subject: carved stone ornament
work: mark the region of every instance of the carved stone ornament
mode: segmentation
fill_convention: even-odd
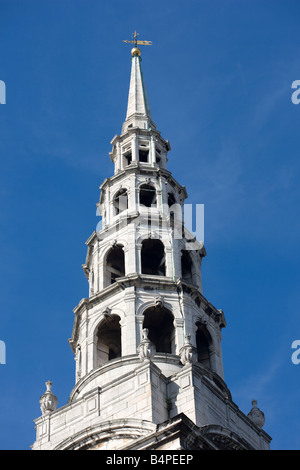
[[[142,340],[137,349],[137,351],[139,355],[141,361],[150,361],[156,352],[154,344],[149,340],[148,336],[149,330],[145,327],[142,331]]]
[[[164,306],[164,300],[162,296],[156,296],[154,300],[154,306],[156,307],[160,307],[160,308]]]
[[[111,315],[111,308],[107,307],[103,310],[103,314],[105,318],[110,317]]]
[[[52,381],[47,381],[46,384],[46,392],[41,396],[39,401],[42,414],[43,415],[48,414],[54,411],[55,411],[58,401],[56,396],[55,396],[51,390],[52,385]]]
[[[252,400],[252,408],[250,412],[248,413],[248,417],[260,428],[262,428],[265,422],[265,418],[264,414],[257,406],[257,402],[256,400]]]
[[[190,341],[191,336],[192,335],[189,334],[185,335],[185,343],[183,347],[179,351],[181,363],[184,365],[187,364],[191,364],[197,362],[197,349],[193,346],[192,345]]]

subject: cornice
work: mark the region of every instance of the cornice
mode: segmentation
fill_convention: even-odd
[[[122,170],[115,174],[110,177],[106,178],[98,188],[103,191],[108,184],[109,187],[117,181],[121,179],[128,174],[134,173],[135,174],[156,174],[156,176],[161,176],[167,179],[168,182],[172,181],[179,191],[183,191],[187,198],[186,186],[182,185],[173,177],[171,172],[165,169],[158,167],[154,167],[149,164],[136,161],[137,162],[132,162]]]
[[[177,291],[190,296],[200,310],[200,307],[222,330],[226,325],[225,317],[223,311],[216,308],[202,295],[196,287],[184,282],[180,279],[173,280],[172,278],[164,276],[160,276],[140,275],[135,273],[122,277],[118,278],[115,283],[110,285],[104,289],[89,298],[83,298],[74,309],[75,319],[72,337],[69,341],[73,351],[76,343],[76,332],[81,316],[84,311],[89,310],[98,305],[102,302],[120,293],[125,291],[125,289],[131,287],[142,288],[146,291],[151,290],[162,290]]]

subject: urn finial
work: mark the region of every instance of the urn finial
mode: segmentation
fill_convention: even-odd
[[[150,361],[156,352],[154,344],[152,343],[148,337],[149,330],[145,327],[142,331],[142,340],[137,349],[141,361]]]
[[[252,408],[248,414],[248,417],[260,428],[262,428],[265,422],[265,418],[264,414],[257,406],[257,400],[253,399],[252,402]]]
[[[185,338],[185,343],[179,352],[180,356],[181,363],[184,365],[187,364],[192,364],[196,362],[197,360],[197,351],[195,347],[191,344],[191,335],[186,333]]]
[[[39,401],[40,403],[40,407],[43,415],[48,414],[54,411],[55,411],[58,402],[57,398],[53,393],[51,390],[52,385],[52,381],[48,381],[44,384],[46,385],[46,389],[45,393],[41,396]]]

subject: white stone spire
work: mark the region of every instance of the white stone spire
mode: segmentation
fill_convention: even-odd
[[[131,50],[132,59],[131,73],[127,108],[126,119],[123,125],[122,132],[123,134],[130,127],[136,127],[144,129],[150,128],[155,129],[156,127],[152,120],[150,108],[145,84],[141,64],[141,53],[139,48],[136,47]]]
[[[137,113],[151,118],[151,114],[144,80],[141,65],[141,57],[138,55],[134,55],[132,58],[132,64],[130,82],[130,86],[128,100],[127,112],[126,119]]]

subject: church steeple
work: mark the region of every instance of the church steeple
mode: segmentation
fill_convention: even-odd
[[[166,167],[169,142],[162,137],[152,121],[141,65],[140,51],[137,46],[148,41],[137,41],[135,32],[133,44],[130,85],[126,118],[121,133],[113,138],[110,157],[114,165],[114,175],[103,180],[98,208],[102,218],[102,227],[94,231],[86,242],[87,254],[83,268],[89,284],[88,297],[82,299],[74,310],[74,327],[69,342],[75,357],[75,383],[67,405],[57,410],[55,397],[46,407],[43,399],[42,416],[36,420],[37,438],[33,449],[114,449],[180,449],[191,450],[198,449],[247,448],[268,449],[269,438],[259,426],[261,421],[244,416],[232,401],[230,393],[224,381],[221,345],[221,331],[226,324],[223,311],[216,308],[204,297],[202,290],[201,263],[206,251],[201,244],[197,245],[185,230],[181,215],[187,194],[185,188],[177,182]],[[257,409],[253,408],[252,417],[257,415]]]

